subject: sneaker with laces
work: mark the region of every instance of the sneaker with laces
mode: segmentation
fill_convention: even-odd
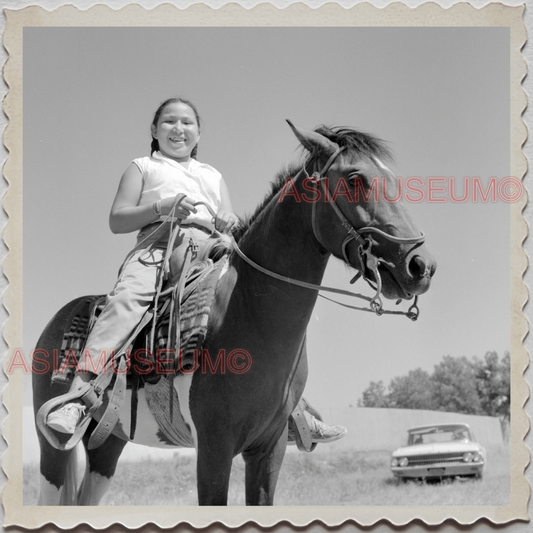
[[[312,441],[314,443],[329,443],[343,438],[347,433],[347,429],[343,426],[338,425],[330,426],[319,420],[313,417],[310,425]]]
[[[77,425],[85,411],[86,406],[78,403],[68,403],[59,409],[50,413],[47,419],[46,425],[52,429],[61,433],[69,434],[73,434]]]

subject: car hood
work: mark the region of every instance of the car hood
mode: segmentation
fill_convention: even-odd
[[[476,452],[484,453],[484,449],[477,443],[473,442],[446,442],[444,443],[421,444],[403,447],[398,449],[393,452],[393,457],[406,457],[420,455],[445,453]]]

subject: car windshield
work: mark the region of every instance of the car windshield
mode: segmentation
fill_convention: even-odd
[[[473,440],[471,434],[468,428],[464,426],[451,426],[438,426],[422,428],[415,430],[409,431],[408,436],[408,445],[424,444],[428,444],[444,442],[460,441],[465,442]]]

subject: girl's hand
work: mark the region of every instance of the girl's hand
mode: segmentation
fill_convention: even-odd
[[[191,213],[195,213],[198,211],[194,205],[193,200],[186,196],[184,196],[177,204],[174,212],[174,216],[181,220],[185,220]],[[176,197],[169,197],[161,200],[161,212],[164,216],[169,215],[176,201]]]
[[[214,221],[215,229],[220,232],[230,234],[239,227],[240,223],[239,218],[233,213],[229,211],[220,210],[217,214]]]

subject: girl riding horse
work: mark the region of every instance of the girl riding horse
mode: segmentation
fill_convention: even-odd
[[[127,233],[138,231],[137,244],[124,261],[116,285],[107,297],[106,304],[88,337],[78,368],[87,369],[92,363],[87,358],[102,360],[100,353],[113,354],[120,350],[153,301],[162,273],[162,265],[169,241],[168,226],[161,223],[171,217],[178,219],[181,230],[173,244],[173,258],[178,257],[178,272],[182,268],[191,243],[196,243],[200,258],[219,238],[220,234],[229,234],[239,226],[239,219],[233,212],[227,187],[220,173],[208,164],[201,163],[196,159],[197,147],[200,136],[200,119],[196,108],[192,102],[181,98],[172,98],[162,103],[155,113],[151,126],[151,156],[135,159],[124,172],[110,213],[110,226],[113,233]],[[91,381],[96,377],[92,372],[80,370],[75,374],[68,396],[76,398],[49,414],[45,424],[59,433],[73,434],[87,407],[91,407],[93,394]],[[341,426],[329,426],[312,416],[305,414],[311,433],[312,442],[330,442],[342,438],[348,430]]]

